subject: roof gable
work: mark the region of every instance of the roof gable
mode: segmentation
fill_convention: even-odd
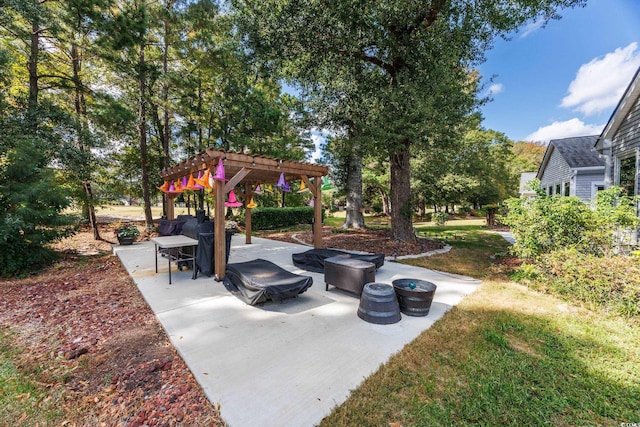
[[[604,149],[604,140],[612,140],[615,135],[629,113],[629,112],[640,96],[640,67],[639,67],[622,97],[611,116],[605,127],[597,140],[597,144],[596,148],[600,150]]]

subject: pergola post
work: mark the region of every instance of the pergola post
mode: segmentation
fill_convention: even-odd
[[[226,266],[226,250],[225,219],[225,203],[226,194],[224,189],[225,185],[224,181],[216,180],[215,183],[215,195],[214,224],[214,249],[215,275],[218,280],[222,280],[225,276]]]
[[[321,177],[315,177],[314,182],[316,189],[314,193],[314,220],[313,241],[314,249],[322,248],[322,204]]]
[[[167,194],[166,213],[167,219],[172,220],[175,218],[175,213],[174,206],[176,194]]]

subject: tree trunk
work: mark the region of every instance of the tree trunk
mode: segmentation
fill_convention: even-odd
[[[382,206],[383,214],[387,217],[391,216],[390,215],[390,205],[389,196],[388,194],[382,186],[378,186],[381,196],[382,202]]]
[[[414,242],[416,239],[412,224],[412,211],[410,203],[410,142],[405,140],[390,154],[391,190],[391,239],[404,242]]]
[[[39,91],[38,84],[38,73],[37,71],[39,55],[40,29],[40,23],[36,13],[31,24],[31,37],[30,52],[28,62],[29,84],[28,109],[28,122],[31,127],[33,132],[35,132],[37,128],[37,120],[38,98]]]
[[[146,79],[144,43],[140,44],[139,59],[139,135],[141,162],[142,187],[145,217],[145,224],[147,229],[153,228],[153,219],[151,211],[149,184],[147,145],[147,129],[146,116],[147,112],[146,99],[146,88],[147,84]]]
[[[82,141],[82,136],[85,132],[86,114],[86,103],[80,75],[82,64],[80,50],[74,41],[71,47],[71,55],[75,96],[74,104],[77,117],[78,117],[77,138],[76,144],[81,152],[91,155],[87,147]],[[95,210],[95,202],[92,191],[89,173],[83,173],[81,178],[84,192],[86,197],[84,211],[86,211],[88,221],[92,229],[94,240],[102,240],[99,231]]]
[[[170,114],[168,104],[169,93],[168,72],[168,68],[169,30],[169,11],[174,1],[167,1],[165,6],[167,10],[167,15],[164,20],[164,39],[163,62],[163,78],[164,76],[162,92],[164,123],[162,138],[164,162],[164,168],[166,169],[170,167],[169,149],[170,139],[169,118]],[[169,199],[167,194],[163,193],[163,212],[166,216],[166,205]]]
[[[346,188],[346,216],[344,224],[341,228],[350,229],[348,228],[358,229],[365,228],[364,217],[362,211],[362,159],[359,144],[353,142],[349,155]]]

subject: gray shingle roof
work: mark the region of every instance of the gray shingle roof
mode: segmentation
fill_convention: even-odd
[[[599,135],[592,136],[587,136],[575,137],[552,140],[548,144],[553,144],[571,168],[575,168],[601,166],[605,164],[604,159],[600,158],[594,146]]]

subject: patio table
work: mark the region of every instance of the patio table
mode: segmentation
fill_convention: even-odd
[[[174,255],[169,252],[164,253],[168,257],[169,271],[169,284],[172,284],[171,271],[171,262],[174,261],[180,262],[185,261],[193,261],[193,272],[192,279],[196,279],[197,275],[197,268],[195,264],[198,242],[198,240],[182,235],[174,235],[172,236],[165,236],[155,237],[151,239],[155,245],[155,272],[158,273],[158,254],[161,249],[177,248],[177,255]],[[182,247],[192,247],[193,249],[191,254],[182,251]]]

